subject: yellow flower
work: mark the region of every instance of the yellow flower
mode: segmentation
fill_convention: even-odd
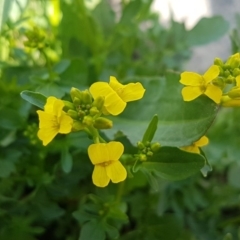
[[[91,85],[89,90],[93,97],[95,99],[100,96],[104,96],[105,97],[104,106],[106,113],[109,113],[113,115],[117,115],[121,113],[125,109],[127,101],[128,102],[138,100],[142,98],[144,94],[145,90],[142,85],[142,84],[138,82],[136,83],[130,83],[126,85],[119,83],[115,77],[111,76],[109,84],[105,82],[97,82]]]
[[[113,142],[105,143],[98,143],[90,145],[88,149],[88,154],[90,159],[94,166],[94,170],[92,175],[92,179],[94,184],[99,187],[104,187],[108,185],[110,180],[114,183],[117,183],[125,180],[127,176],[127,174],[126,170],[119,160],[120,157],[123,153],[124,149],[123,145],[119,142],[117,142],[111,141]]]
[[[182,147],[181,149],[189,152],[196,153],[200,154],[199,146],[200,147],[207,145],[209,142],[208,138],[205,136],[204,136],[202,137],[197,141],[195,142],[190,146]]]
[[[215,65],[212,65],[206,72],[203,76],[193,72],[183,72],[181,75],[180,83],[187,85],[187,86],[182,89],[182,94],[184,101],[190,101],[195,99],[201,95],[204,94],[218,104],[220,101],[222,94],[222,90],[218,87],[212,84],[211,83],[212,80],[216,78],[219,74],[219,67]]]
[[[66,134],[70,132],[71,132],[73,122],[72,118],[65,113],[65,112],[61,110],[63,109],[64,105],[63,101],[54,97],[47,97],[47,102],[44,107],[44,111],[38,110],[37,112],[39,116],[39,125],[38,138],[42,141],[44,146],[45,146],[52,141],[55,136],[59,133]]]

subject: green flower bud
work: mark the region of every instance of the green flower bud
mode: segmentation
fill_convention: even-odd
[[[88,126],[92,126],[94,122],[93,118],[90,116],[85,116],[83,119],[82,123]]]
[[[73,123],[72,130],[75,131],[79,131],[84,129],[85,127],[86,126],[82,123],[78,121],[74,121]]]
[[[148,151],[147,154],[147,156],[151,157],[152,155],[153,157],[153,152],[152,151]]]
[[[229,75],[225,81],[225,83],[230,84],[234,83],[235,79],[236,78],[231,75]]]
[[[71,109],[74,110],[75,109],[74,104],[68,101],[62,100],[65,106],[64,106],[63,110],[67,111],[67,110]]]
[[[104,105],[104,100],[106,99],[102,96],[98,96],[94,101],[92,105],[92,106],[96,106],[98,110],[100,110],[101,111]]]
[[[108,119],[103,117],[98,117],[100,118],[97,118],[94,122],[93,126],[98,129],[108,129],[112,128],[113,124],[111,120]]]
[[[232,88],[234,89],[230,89],[232,90],[228,92],[228,96],[233,99],[238,98],[240,97],[240,88],[236,87]]]
[[[214,64],[220,66],[224,65],[223,64],[223,61],[219,58],[215,58],[214,60]]]
[[[230,71],[229,70],[225,70],[223,75],[226,77],[228,77],[230,75]]]
[[[139,154],[138,157],[139,160],[142,161],[146,161],[147,160],[147,156],[144,154]]]
[[[137,145],[138,149],[142,150],[143,148],[144,150],[145,146],[140,140],[138,143],[137,141]]]
[[[70,108],[67,112],[68,115],[72,118],[77,120],[79,117],[78,113],[75,111],[71,109]]]
[[[226,63],[227,64],[231,66],[231,68],[238,68],[240,64],[240,54],[238,53],[235,54],[229,57]]]
[[[233,76],[238,77],[236,76],[240,75],[240,69],[239,68],[235,68],[233,71]]]
[[[70,91],[70,95],[72,99],[73,102],[75,98],[79,99],[81,103],[82,99],[82,93],[79,89],[72,87]]]
[[[79,98],[75,97],[74,96],[73,103],[75,106],[79,106],[81,102],[81,100]]]
[[[84,104],[92,104],[92,97],[89,92],[88,90],[85,90],[81,92],[82,96],[82,100]]]
[[[225,84],[224,79],[222,77],[218,77],[214,79],[213,78],[212,82],[214,85],[220,87],[222,90],[224,88]]]
[[[95,116],[95,115],[99,114],[99,109],[98,111],[97,107],[91,107],[89,111],[89,112],[91,116]]]
[[[153,152],[157,152],[160,148],[161,147],[160,143],[156,142],[151,144],[151,149]]]

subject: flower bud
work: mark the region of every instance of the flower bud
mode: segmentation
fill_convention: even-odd
[[[218,77],[214,79],[213,79],[212,83],[216,86],[221,87],[219,88],[223,89],[225,85],[225,83],[222,77]]]
[[[231,68],[238,68],[240,64],[240,54],[238,53],[235,54],[229,57],[226,63],[227,64],[231,66]]]
[[[77,106],[81,104],[81,100],[79,98],[75,97],[74,96],[73,103],[76,107]]]
[[[235,87],[228,92],[228,96],[233,99],[238,98],[240,98],[240,88],[236,87]]]
[[[88,90],[85,90],[81,92],[82,96],[82,100],[84,104],[92,104],[92,97],[89,92]]]
[[[240,99],[233,99],[226,95],[224,95],[223,97],[222,95],[221,101],[221,105],[224,107],[240,107]]]
[[[240,75],[240,69],[239,68],[235,68],[233,71],[233,76],[238,77],[236,76]]]
[[[223,64],[223,61],[219,58],[215,58],[214,60],[214,64],[220,66],[224,65]]]
[[[146,161],[147,160],[147,156],[144,154],[139,154],[138,157],[140,161]]]
[[[142,150],[143,148],[144,150],[145,146],[140,140],[138,143],[137,141],[137,145],[138,149]]]
[[[229,70],[225,70],[223,75],[226,77],[228,77],[230,75],[230,71]]]
[[[104,100],[106,99],[102,96],[98,96],[94,101],[92,105],[97,107],[97,109],[101,111],[104,105]]]
[[[83,119],[82,123],[88,126],[92,126],[94,121],[92,117],[90,116],[85,116]]]
[[[97,107],[91,107],[89,111],[89,112],[91,116],[95,116],[95,115],[99,114],[99,109],[98,111]]]
[[[73,124],[72,128],[74,132],[75,131],[79,131],[84,129],[85,127],[86,126],[82,123],[78,121],[74,121]]]
[[[234,83],[235,79],[236,78],[231,75],[229,75],[225,81],[225,83],[231,84]]]
[[[79,99],[81,103],[82,97],[82,93],[79,89],[72,87],[70,91],[70,95],[72,99],[73,102],[75,98]]]
[[[71,109],[70,108],[67,112],[68,115],[72,118],[77,120],[79,117],[78,113],[75,111]]]
[[[100,118],[97,118],[94,122],[93,126],[98,129],[108,129],[112,128],[113,124],[111,120],[108,119],[103,117],[98,117]]]
[[[160,143],[156,142],[151,144],[151,149],[153,152],[157,152],[160,148],[161,147]]]
[[[63,110],[67,111],[67,110],[71,109],[74,110],[75,109],[74,104],[68,101],[62,100],[64,104],[65,105]]]
[[[148,151],[146,155],[150,157],[153,156],[153,152],[152,151]]]

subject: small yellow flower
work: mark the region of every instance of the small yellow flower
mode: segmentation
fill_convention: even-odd
[[[138,100],[142,98],[144,94],[145,90],[142,85],[142,84],[138,82],[136,83],[130,83],[126,85],[119,83],[115,77],[111,76],[109,84],[105,82],[97,82],[91,85],[89,90],[93,97],[95,99],[100,96],[104,96],[105,98],[104,106],[106,113],[109,113],[113,115],[117,115],[121,113],[125,109],[127,101],[128,102]]]
[[[47,102],[44,107],[44,111],[40,110],[37,111],[37,112],[39,116],[39,125],[38,138],[42,141],[44,146],[45,146],[52,141],[55,136],[59,133],[66,134],[70,132],[71,132],[73,121],[71,117],[67,115],[64,111],[62,111],[64,104],[61,100],[54,97],[47,97]]]
[[[90,145],[88,149],[88,154],[90,159],[94,166],[94,170],[92,175],[92,179],[94,184],[99,187],[104,187],[108,185],[110,181],[110,179],[113,183],[117,183],[125,180],[127,176],[127,174],[126,170],[119,160],[120,157],[123,153],[124,149],[123,145],[119,142],[111,141],[113,142],[105,143],[98,143]]]
[[[181,75],[180,83],[181,83],[187,86],[182,89],[182,94],[184,101],[191,101],[195,99],[201,95],[204,94],[214,101],[216,104],[220,103],[220,101],[222,94],[222,90],[218,87],[212,84],[211,83],[212,80],[216,78],[219,74],[219,67],[215,65],[212,65],[206,72],[203,76],[193,72],[183,72]]]
[[[195,142],[190,146],[183,147],[181,148],[182,150],[194,153],[196,153],[200,154],[199,146],[200,147],[207,145],[209,142],[208,138],[205,136],[201,137],[198,141]]]

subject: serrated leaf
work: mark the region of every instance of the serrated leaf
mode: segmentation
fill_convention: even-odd
[[[23,90],[20,94],[23,99],[36,106],[43,109],[46,102],[46,97],[43,95],[37,92],[34,92],[26,90],[24,92]]]
[[[154,136],[157,129],[158,121],[158,117],[159,116],[155,115],[154,116],[149,124],[147,129],[145,133],[144,134],[142,141],[143,143],[150,142],[151,142]]]
[[[153,158],[148,161],[142,163],[142,168],[151,172],[162,178],[169,180],[179,180],[184,179],[200,171],[200,169],[204,166],[205,160],[200,154],[189,153],[173,147],[161,147],[158,153],[154,154]]]

